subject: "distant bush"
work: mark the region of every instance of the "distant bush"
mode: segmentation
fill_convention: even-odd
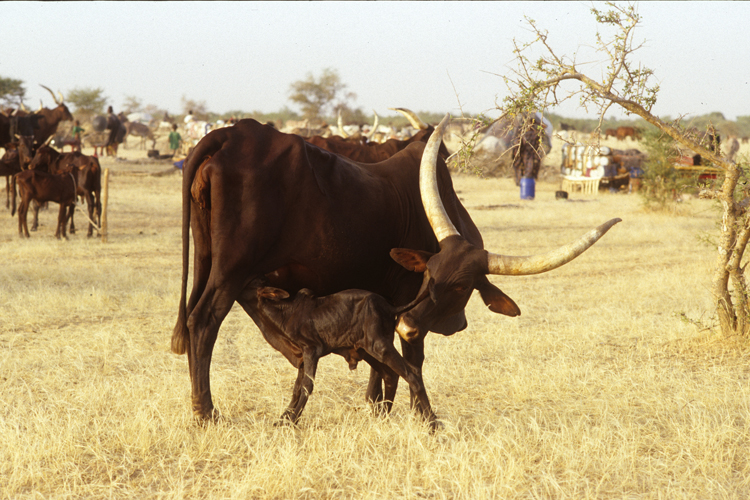
[[[644,131],[641,143],[645,150],[647,159],[644,164],[640,193],[646,207],[652,210],[663,210],[671,208],[680,195],[697,187],[697,175],[688,171],[678,171],[675,167],[675,163],[680,154],[675,141],[670,137],[653,128],[649,128]]]

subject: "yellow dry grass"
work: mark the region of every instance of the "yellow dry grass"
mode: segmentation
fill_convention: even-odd
[[[26,242],[17,237],[17,220],[7,215],[0,229],[4,263],[0,271],[0,498],[372,498],[686,498],[747,498],[750,494],[750,368],[747,352],[735,343],[699,330],[679,317],[707,318],[712,307],[708,287],[715,251],[698,240],[700,233],[714,233],[716,214],[709,201],[689,200],[678,216],[643,212],[638,197],[625,195],[573,196],[568,203],[554,200],[556,185],[538,183],[536,201],[521,201],[512,180],[457,176],[454,185],[492,250],[519,256],[548,250],[615,216],[624,220],[575,262],[542,276],[492,279],[522,307],[520,318],[505,318],[489,312],[475,295],[468,305],[469,328],[451,337],[428,335],[424,376],[430,398],[446,429],[432,436],[408,408],[408,388],[402,383],[390,418],[375,417],[363,402],[368,372],[365,364],[352,373],[340,357],[322,359],[315,390],[297,429],[272,426],[288,402],[296,371],[266,343],[250,319],[236,307],[222,325],[212,364],[213,400],[225,418],[221,423],[201,429],[192,422],[187,360],[168,351],[177,310],[180,275],[180,176],[138,176],[136,171],[162,171],[170,165],[143,165],[105,160],[102,166],[111,168],[109,244],[87,239],[83,230],[64,243],[53,239],[56,208],[41,213],[42,227]]]

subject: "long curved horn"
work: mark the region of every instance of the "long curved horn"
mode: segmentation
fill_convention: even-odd
[[[40,104],[39,109],[34,113],[40,113],[43,109],[43,103],[41,99],[40,100]]]
[[[422,130],[427,129],[428,125],[421,120],[414,112],[405,108],[388,108],[391,110],[399,112],[407,118],[413,127]]]
[[[344,138],[348,138],[348,134],[344,131],[343,126],[341,113],[339,110],[338,115],[338,125],[339,135]]]
[[[373,108],[374,118],[374,122],[372,127],[370,131],[366,136],[367,141],[370,141],[371,139],[374,135],[376,131],[379,124],[379,118],[375,110]]]
[[[569,262],[581,254],[595,243],[613,226],[622,220],[616,217],[590,231],[574,242],[545,254],[525,257],[506,256],[493,253],[488,251],[488,264],[489,274],[500,275],[531,275],[550,271]],[[444,130],[450,117],[446,115],[431,135],[425,148],[420,166],[420,190],[425,211],[435,234],[439,242],[448,237],[459,234],[450,220],[441,201],[437,185],[436,167],[438,152]]]
[[[438,126],[431,135],[424,150],[420,165],[420,173],[419,178],[422,201],[428,219],[439,242],[450,236],[459,234],[446,212],[440,197],[437,182],[436,165],[443,132],[450,118],[447,113]]]
[[[614,218],[590,231],[574,242],[547,253],[539,255],[522,257],[500,255],[488,252],[488,262],[489,274],[498,275],[532,275],[550,271],[569,262],[581,254],[595,243],[614,225],[621,222],[621,218]]]
[[[61,101],[58,101],[58,99],[55,95],[52,90],[45,86],[40,84],[40,86],[47,90],[52,96],[56,104],[61,104]]]
[[[20,104],[20,110],[26,112],[28,112],[28,110],[22,101]]]

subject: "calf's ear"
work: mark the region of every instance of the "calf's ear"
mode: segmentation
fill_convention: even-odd
[[[264,298],[272,300],[281,300],[285,299],[289,297],[289,293],[284,290],[272,287],[263,287],[258,290],[258,295]]]
[[[434,254],[429,252],[402,248],[393,248],[390,252],[390,256],[399,264],[408,270],[416,272],[425,272],[427,269],[427,262]]]
[[[513,300],[490,282],[485,277],[476,287],[480,294],[484,302],[489,308],[493,312],[513,317],[517,316],[521,314],[521,310]]]

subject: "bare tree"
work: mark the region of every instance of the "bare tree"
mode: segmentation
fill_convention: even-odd
[[[651,113],[660,88],[650,83],[653,71],[634,62],[631,55],[641,46],[634,44],[633,34],[641,19],[634,5],[622,5],[607,3],[605,8],[592,7],[591,11],[602,30],[613,30],[610,39],[597,32],[594,48],[608,62],[600,79],[593,78],[580,71],[574,59],[556,54],[548,37],[548,32],[539,28],[533,20],[527,19],[534,37],[531,42],[521,44],[515,42],[515,53],[517,66],[505,80],[510,90],[510,96],[504,99],[501,110],[511,116],[544,109],[574,98],[586,109],[593,108],[599,115],[599,130],[605,114],[613,105],[621,106],[628,114],[638,115],[685,148],[700,154],[702,158],[723,171],[723,179],[718,189],[708,191],[708,195],[718,200],[721,206],[721,216],[716,267],[712,279],[712,289],[720,328],[725,335],[739,335],[745,337],[750,336],[750,309],[748,305],[748,288],[742,261],[750,236],[750,218],[747,209],[750,204],[750,183],[744,182],[742,187],[738,188],[738,179],[748,180],[740,165],[721,157],[717,142],[707,144],[686,129],[681,123],[681,118],[667,123]],[[542,53],[532,61],[528,57],[537,50]]]

